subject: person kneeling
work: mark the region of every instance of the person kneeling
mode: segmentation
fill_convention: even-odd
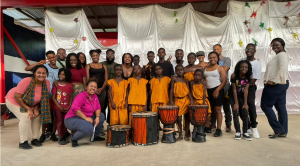
[[[93,78],[92,78],[87,81],[87,86],[86,91],[84,91],[79,94],[75,97],[71,107],[67,114],[66,114],[64,122],[67,128],[72,131],[75,131],[71,138],[72,143],[72,147],[77,147],[79,146],[77,141],[92,134],[93,134],[94,127],[95,125],[95,136],[94,141],[104,141],[105,139],[106,138],[99,137],[100,132],[102,128],[105,118],[103,113],[101,113],[101,109],[98,98],[96,94],[97,86],[97,80]]]

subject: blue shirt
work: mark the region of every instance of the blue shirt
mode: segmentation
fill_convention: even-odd
[[[48,75],[46,79],[50,81],[50,93],[51,95],[52,87],[53,81],[54,83],[57,79],[58,81],[58,74],[59,68],[53,68],[48,64],[44,64],[44,65],[48,70]]]

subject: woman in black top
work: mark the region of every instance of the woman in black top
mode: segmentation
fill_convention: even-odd
[[[124,53],[122,57],[122,67],[123,69],[122,78],[128,80],[128,78],[133,77],[133,69],[132,65],[133,57],[130,53]]]
[[[99,102],[101,107],[101,111],[105,116],[106,117],[105,109],[106,107],[105,103],[106,93],[106,87],[108,79],[108,74],[106,66],[100,63],[99,62],[101,50],[100,49],[96,49],[94,50],[90,50],[90,52],[89,53],[92,59],[92,62],[86,65],[85,69],[86,69],[87,76],[87,80],[90,78],[95,77],[97,80],[97,85],[98,89],[97,89],[96,93],[98,96]],[[103,133],[105,132],[101,131],[101,135],[105,134]]]

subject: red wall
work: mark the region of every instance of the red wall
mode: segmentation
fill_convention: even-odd
[[[118,44],[118,33],[116,32],[96,32],[95,34],[98,39],[101,43],[103,45],[107,47],[113,45]]]

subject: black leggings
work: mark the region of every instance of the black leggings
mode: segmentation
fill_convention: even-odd
[[[239,107],[239,111],[235,110],[232,110],[233,114],[234,126],[236,130],[236,132],[241,132],[240,128],[239,117],[240,116],[243,122],[243,133],[247,133],[248,125],[248,111],[246,109],[242,109],[242,108],[244,104],[244,99],[242,98],[238,98]],[[230,98],[231,107],[234,108],[235,100],[234,102],[234,97],[232,96],[228,97]]]

